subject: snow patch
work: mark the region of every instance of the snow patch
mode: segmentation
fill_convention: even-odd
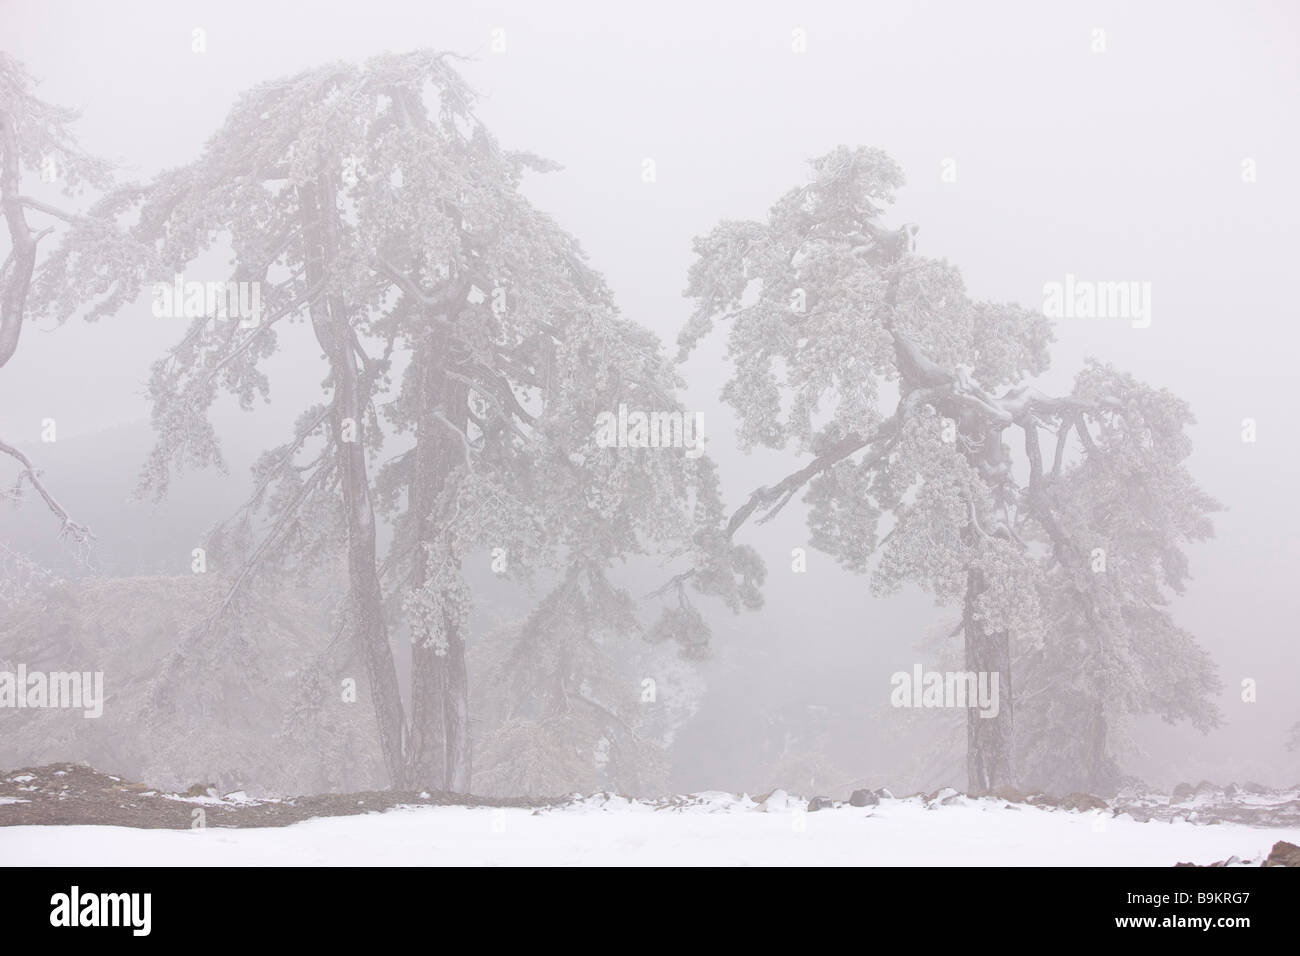
[[[1182,821],[1141,823],[1124,814],[1096,822],[1101,815],[1043,807],[1010,809],[985,800],[927,804],[923,798],[885,799],[877,806],[858,808],[842,805],[806,814],[803,800],[778,791],[761,803],[722,792],[704,792],[667,801],[645,802],[609,794],[592,795],[541,811],[517,807],[424,806],[351,816],[316,818],[284,827],[190,830],[136,829],[100,826],[0,827],[0,857],[9,865],[103,866],[268,865],[867,865],[1170,866],[1181,861],[1205,864],[1232,858],[1259,862],[1278,839],[1300,844],[1300,828],[1253,827],[1228,822],[1209,826]]]

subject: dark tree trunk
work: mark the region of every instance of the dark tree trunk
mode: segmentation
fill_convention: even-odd
[[[421,785],[463,793],[469,792],[471,772],[468,701],[468,683],[463,632],[454,621],[444,620],[444,652],[428,644],[425,635],[415,632],[412,653],[412,732],[408,763],[410,772]],[[435,538],[439,523],[433,511],[450,475],[465,462],[466,447],[452,428],[464,430],[468,421],[465,388],[442,372],[448,346],[445,336],[434,335],[425,344],[418,357],[420,406],[410,502],[415,518],[415,551],[412,563],[412,585],[422,587],[429,572],[429,557],[423,545]]]
[[[412,648],[411,705],[411,729],[408,745],[408,777],[412,786],[433,789],[445,789],[445,767],[442,701],[444,684],[442,662],[431,647],[424,647],[417,641]]]
[[[403,712],[395,665],[387,637],[381,589],[376,566],[375,518],[371,501],[362,429],[369,390],[357,365],[347,305],[338,295],[322,294],[310,303],[310,318],[316,338],[329,360],[334,390],[331,424],[341,480],[347,535],[347,556],[353,635],[366,667],[366,676],[378,724],[381,750],[392,788],[405,787],[405,765],[403,757]],[[309,184],[299,189],[306,257],[306,279],[309,287],[317,287],[337,253],[337,223],[332,183],[323,175],[319,191]],[[355,441],[343,441],[343,422],[350,419],[355,425]]]
[[[965,637],[965,666],[968,671],[987,674],[990,688],[993,674],[998,674],[998,711],[996,716],[983,716],[979,707],[967,706],[967,755],[968,789],[971,794],[988,793],[1015,784],[1014,764],[1013,703],[1009,634],[1005,631],[988,632],[975,617],[975,604],[986,585],[982,573],[972,569],[969,573],[963,616],[963,629]]]
[[[464,793],[469,793],[471,769],[468,724],[468,685],[463,638],[458,629],[447,622],[447,649],[441,656],[434,648],[417,643],[413,648],[412,671],[412,731],[410,740],[409,767],[412,784]]]
[[[982,708],[967,701],[967,768],[969,793],[978,794],[1015,786],[1013,718],[1010,636],[1007,631],[990,632],[976,617],[976,605],[988,584],[982,572],[973,567],[968,570],[963,615],[965,669],[976,674],[978,683],[986,682],[990,692],[996,674],[998,710],[995,716],[985,716]],[[995,512],[1004,510],[1006,503],[1006,480],[1010,461],[999,426],[991,425],[976,413],[967,412],[960,420],[961,432],[973,438],[966,452],[967,458],[987,482]],[[972,501],[972,522],[966,533],[972,542],[985,532],[979,529]]]
[[[468,682],[464,639],[459,629],[451,628],[448,635],[448,649],[444,664],[444,690],[443,701],[446,789],[459,793],[470,792],[472,768],[469,731]]]

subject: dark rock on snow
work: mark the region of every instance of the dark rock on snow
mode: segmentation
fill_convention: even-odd
[[[1263,863],[1264,867],[1300,867],[1300,846],[1284,841],[1277,841],[1273,847],[1269,855]]]
[[[1179,803],[1188,801],[1195,795],[1195,791],[1191,785],[1187,783],[1179,783],[1174,789],[1171,795],[1170,803]]]

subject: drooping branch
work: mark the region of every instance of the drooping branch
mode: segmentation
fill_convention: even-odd
[[[295,437],[290,443],[285,452],[266,472],[252,493],[231,517],[236,517],[253,509],[271,483],[290,464],[309,436],[327,420],[333,411],[333,405],[321,405],[321,410]]]
[[[219,619],[229,610],[240,591],[250,582],[268,554],[285,539],[303,504],[314,491],[331,489],[338,476],[333,462],[322,462],[302,484],[298,492],[283,510],[250,557],[244,562],[236,578],[195,636],[200,639],[204,638]],[[326,477],[331,478],[330,485],[323,484]]]
[[[810,480],[856,452],[897,434],[897,419],[891,418],[870,437],[865,439],[855,434],[844,437],[816,457],[803,468],[791,474],[773,486],[759,488],[752,492],[746,503],[734,512],[727,526],[726,533],[729,540],[756,510],[763,511],[758,523],[765,523],[775,518],[797,492],[805,486]],[[892,440],[879,452],[869,457],[873,460],[881,460],[892,446]]]
[[[27,297],[35,268],[37,243],[50,229],[33,235],[26,221],[23,198],[18,194],[20,176],[19,146],[12,120],[6,112],[0,112],[0,203],[10,236],[12,248],[0,278],[0,367],[6,365],[16,351],[24,318]],[[60,534],[69,534],[80,544],[94,539],[87,527],[75,521],[46,488],[32,462],[16,448],[0,440],[0,451],[19,461],[24,469],[19,478],[26,477],[61,524]]]
[[[261,336],[282,319],[297,314],[302,308],[310,306],[324,289],[326,280],[322,279],[305,292],[301,299],[290,303],[266,319],[260,320],[258,326],[238,344],[230,348],[224,358],[210,369],[199,384],[204,388],[227,366],[242,354]],[[228,342],[232,341],[240,323],[233,323]]]
[[[894,415],[883,423],[868,437],[851,434],[841,438],[803,467],[774,485],[755,488],[745,503],[733,512],[725,528],[726,540],[731,541],[739,529],[757,512],[761,513],[758,523],[762,524],[773,520],[809,481],[864,448],[880,445],[878,449],[863,459],[863,465],[883,461],[893,448],[905,420],[921,403],[922,397],[931,397],[945,390],[941,387],[934,389],[917,389],[901,401]],[[649,593],[648,597],[659,597],[675,588],[683,599],[682,587],[698,573],[698,565],[672,576],[664,585]]]
[[[44,501],[47,506],[62,523],[61,534],[68,534],[79,543],[83,543],[94,540],[94,536],[87,527],[73,520],[63,506],[57,501],[40,480],[39,473],[28,457],[18,449],[0,440],[0,452],[14,458],[22,465],[24,470],[20,472],[19,481],[25,476]]]
[[[1036,492],[1041,487],[1042,467],[1035,413],[1051,414],[1076,423],[1087,446],[1095,450],[1084,423],[1084,412],[1119,406],[1116,400],[1108,398],[1096,401],[1071,397],[1052,397],[1031,386],[1010,389],[1000,398],[981,388],[965,365],[950,371],[931,359],[914,341],[896,330],[891,330],[897,367],[910,388],[905,391],[894,414],[867,439],[854,433],[839,439],[805,466],[774,485],[757,488],[731,516],[724,532],[728,541],[757,511],[760,524],[773,520],[807,483],[839,462],[865,448],[878,444],[879,448],[863,460],[863,464],[879,463],[889,455],[904,422],[923,404],[944,405],[954,403],[989,420],[996,431],[1017,423],[1023,428],[1030,453],[1031,483]],[[1008,521],[999,521],[990,533],[980,525],[973,500],[969,502],[972,525],[984,537],[1001,536],[1023,548],[1029,547]],[[654,598],[676,588],[679,592],[698,571],[694,566],[678,574],[649,595]],[[1054,539],[1061,544],[1069,543],[1062,529],[1049,515]],[[1054,471],[1059,471],[1065,443],[1063,437],[1058,438]]]

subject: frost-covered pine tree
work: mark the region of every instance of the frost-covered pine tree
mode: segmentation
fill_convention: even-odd
[[[465,562],[499,562],[508,575],[575,574],[596,591],[610,562],[641,552],[692,553],[715,572],[694,584],[736,606],[756,600],[756,560],[723,536],[716,479],[708,459],[681,448],[601,447],[596,422],[621,404],[679,414],[676,376],[655,337],[620,316],[575,240],[527,202],[518,189],[524,171],[552,168],[535,156],[503,150],[473,114],[473,95],[444,54],[425,51],[321,67],[247,91],[196,161],[106,199],[126,224],[112,235],[63,247],[47,298],[53,310],[69,314],[82,305],[74,290],[109,266],[126,277],[91,312],[110,313],[132,301],[146,282],[165,299],[170,282],[215,249],[234,254],[230,282],[259,289],[261,315],[236,315],[184,297],[190,330],[154,367],[150,388],[158,442],[144,476],[144,487],[161,494],[174,467],[220,465],[223,457],[208,412],[223,392],[247,408],[271,395],[270,361],[283,346],[302,364],[320,360],[322,398],[302,409],[290,440],[261,455],[250,500],[211,542],[236,570],[227,607],[258,574],[344,561],[348,592],[341,627],[361,654],[374,701],[384,759],[393,784],[468,791],[472,773],[465,645],[471,602]],[[388,634],[397,628],[409,633],[413,648],[409,721],[402,702]],[[381,555],[376,524],[385,519],[393,529],[391,549]]]
[[[1147,712],[1208,727],[1218,718],[1211,697],[1217,685],[1211,662],[1190,635],[1173,624],[1167,605],[1188,576],[1183,544],[1212,534],[1208,514],[1218,506],[1196,487],[1185,466],[1191,415],[1184,402],[1097,361],[1089,361],[1067,396],[1047,396],[1030,383],[1048,368],[1052,328],[1044,315],[1015,305],[973,301],[954,265],[915,254],[916,225],[886,229],[880,216],[905,180],[897,164],[879,149],[841,147],[814,161],[810,181],[779,198],[764,221],[724,221],[697,241],[687,292],[698,304],[679,341],[682,358],[719,323],[729,326],[729,354],[735,365],[722,396],[736,411],[742,445],[792,449],[808,462],[776,485],[759,489],[730,521],[732,532],[756,512],[769,519],[806,485],[812,543],[853,571],[868,573],[879,594],[913,581],[960,610],[966,669],[998,675],[1001,706],[995,719],[967,710],[967,769],[971,791],[1073,778],[1075,785],[1105,786],[1113,773],[1115,734],[1125,715]]]

